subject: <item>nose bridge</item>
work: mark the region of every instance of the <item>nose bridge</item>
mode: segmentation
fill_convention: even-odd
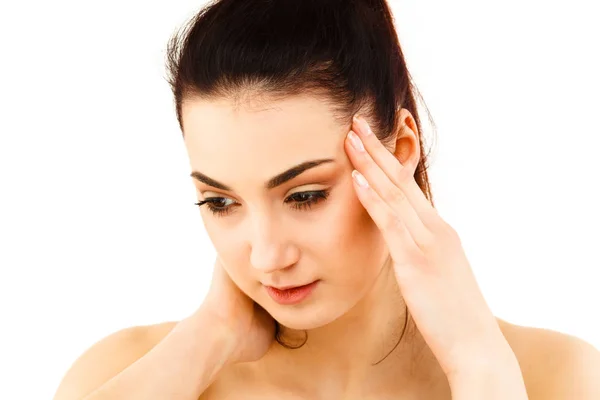
[[[272,272],[276,270],[285,268],[291,265],[295,262],[295,252],[290,242],[282,220],[268,212],[262,212],[257,214],[252,220],[252,227],[249,240],[251,248],[251,257],[250,262],[253,267],[263,272]]]

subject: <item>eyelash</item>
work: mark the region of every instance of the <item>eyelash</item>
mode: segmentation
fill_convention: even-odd
[[[291,202],[295,203],[292,208],[305,211],[310,210],[312,206],[322,201],[327,199],[330,193],[330,190],[323,190],[321,191],[308,191],[295,193],[288,197],[285,202]],[[205,204],[211,212],[216,216],[225,216],[231,212],[231,206],[224,208],[215,207],[214,204],[226,199],[221,197],[213,197],[194,204],[200,207]],[[311,199],[304,201],[287,201],[290,199],[297,196],[309,196]]]

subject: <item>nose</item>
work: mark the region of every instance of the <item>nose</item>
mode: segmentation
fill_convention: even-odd
[[[268,221],[263,220],[256,224],[255,228],[252,232],[251,245],[251,254],[250,261],[252,266],[256,269],[264,273],[270,273],[290,267],[296,263],[299,255],[298,249],[291,243],[281,227],[277,226],[276,222],[272,220]]]

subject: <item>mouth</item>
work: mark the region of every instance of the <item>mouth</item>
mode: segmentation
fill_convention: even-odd
[[[278,303],[284,305],[289,305],[298,304],[307,298],[314,290],[319,282],[318,280],[308,284],[299,286],[295,285],[290,285],[277,288],[270,286],[264,286],[267,292],[272,299]]]

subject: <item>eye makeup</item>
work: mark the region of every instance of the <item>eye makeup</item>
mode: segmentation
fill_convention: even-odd
[[[291,195],[285,200],[285,203],[291,203],[292,209],[302,211],[308,211],[315,205],[327,199],[330,195],[331,189],[321,190],[298,192]],[[211,197],[194,204],[200,207],[205,205],[213,215],[220,217],[225,216],[231,213],[234,204],[225,204],[229,199],[225,197]]]

